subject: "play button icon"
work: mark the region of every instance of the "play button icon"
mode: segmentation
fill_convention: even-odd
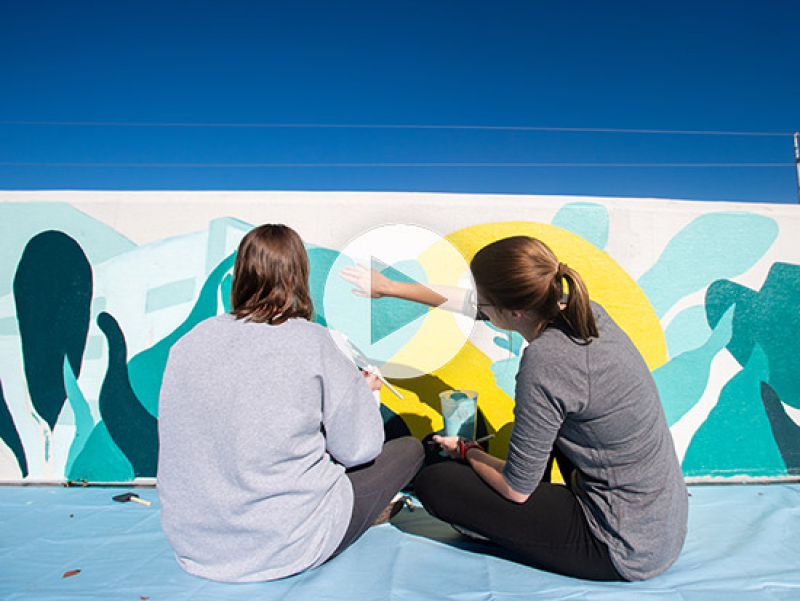
[[[374,228],[358,236],[343,248],[328,274],[323,295],[324,313],[328,328],[347,339],[355,354],[368,363],[378,367],[386,378],[412,378],[431,373],[450,361],[468,340],[475,321],[468,302],[474,289],[468,265],[458,250],[442,236],[426,228],[414,225],[393,224]],[[398,297],[381,295],[379,286],[371,287],[380,277],[397,283]],[[411,292],[424,298],[425,305],[403,298]],[[341,277],[342,270],[350,274],[349,281]],[[354,283],[352,273],[359,274]]]
[[[375,307],[374,303],[375,299],[370,304],[370,341],[373,345],[383,338],[418,318],[417,313],[424,313],[428,311],[423,308],[411,308],[411,318],[405,315],[398,320],[393,320],[387,329],[383,322],[380,307]],[[371,257],[370,263],[372,270],[392,280],[421,286],[425,286],[411,276],[398,269],[392,267],[384,263],[375,257]],[[428,303],[432,308],[437,308],[446,302],[448,298],[427,287],[425,292],[435,300]]]

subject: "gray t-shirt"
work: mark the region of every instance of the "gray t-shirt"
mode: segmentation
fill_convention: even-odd
[[[577,467],[572,485],[594,534],[608,545],[612,561],[622,577],[629,580],[648,579],[666,570],[677,558],[685,539],[688,511],[687,490],[654,381],[641,355],[628,337],[600,305],[592,303],[599,334],[589,345],[572,338],[560,327],[550,326],[525,349],[517,379],[515,417],[504,474],[507,481],[515,490],[524,493],[532,492],[540,482],[554,442]]]
[[[183,570],[213,580],[245,582],[282,578],[325,562],[340,543],[350,522],[354,494],[344,468],[368,462],[382,451],[383,425],[378,404],[357,368],[341,354],[323,327],[297,318],[276,326],[236,319],[229,314],[203,321],[172,347],[160,395],[158,491],[162,509],[162,527]]]

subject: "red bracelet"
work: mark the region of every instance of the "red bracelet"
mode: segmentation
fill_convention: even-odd
[[[459,439],[459,453],[462,460],[466,461],[466,455],[467,451],[473,448],[477,448],[483,451],[483,447],[479,443],[475,441],[464,441],[463,439]]]

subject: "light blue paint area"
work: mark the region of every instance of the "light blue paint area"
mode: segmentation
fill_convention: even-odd
[[[679,300],[692,293],[702,290],[718,279],[734,277],[743,273],[755,264],[772,245],[778,233],[778,225],[772,218],[747,212],[721,212],[701,215],[672,238],[655,264],[639,278],[638,283],[649,299],[660,318]]]
[[[491,367],[497,386],[513,399],[515,397],[516,377],[519,370],[521,359],[521,350],[524,339],[518,332],[511,332],[496,327],[488,321],[482,322],[493,330],[502,334],[501,336],[496,336],[493,340],[496,345],[501,348],[510,352],[509,357],[493,362]]]
[[[85,479],[89,481],[102,482],[121,482],[132,481],[135,476],[133,468],[130,462],[115,443],[108,432],[104,422],[100,421],[95,426],[78,456],[74,460],[70,468],[65,470],[66,475],[69,480]]]
[[[498,347],[505,349],[516,355],[520,354],[524,339],[518,332],[511,332],[509,338],[509,332],[497,329],[493,326],[489,326],[504,334],[501,336],[496,336],[493,340]]]
[[[705,307],[701,306],[696,306],[686,309],[674,317],[667,327],[665,334],[669,357],[676,357],[685,352],[699,348],[707,341],[712,331],[708,324]]]
[[[218,314],[219,285],[233,265],[235,255],[231,254],[217,266],[207,278],[189,315],[174,331],[151,347],[134,356],[128,363],[128,368],[130,383],[135,395],[144,408],[155,418],[158,413],[158,400],[164,371],[169,353],[173,344],[196,325],[205,319]]]
[[[219,263],[236,250],[241,240],[254,226],[241,220],[231,217],[213,219],[209,224],[208,233],[208,241],[206,257],[206,274],[210,274]]]
[[[493,362],[491,367],[497,386],[507,394],[511,399],[515,398],[516,376],[519,370],[521,359],[520,355],[514,355],[508,358]]]
[[[173,306],[186,303],[191,301],[194,295],[195,289],[195,278],[188,278],[171,282],[148,290],[146,296],[145,313],[152,313]]]
[[[17,319],[14,317],[9,317],[0,319],[0,336],[19,336],[19,332]]]
[[[87,339],[83,357],[84,361],[96,360],[102,358],[105,348],[106,342],[104,337],[99,335],[89,335]]]
[[[56,202],[2,202],[0,206],[0,298],[11,292],[14,274],[23,251],[29,240],[39,233],[48,230],[55,230],[63,232],[76,240],[86,255],[90,264],[95,265],[137,247],[134,243],[108,226],[96,220],[66,203]]]
[[[787,475],[786,467],[773,436],[772,429],[761,399],[761,383],[769,380],[769,367],[767,358],[760,346],[756,345],[744,369],[731,379],[722,390],[717,404],[692,439],[682,465],[685,476],[725,475],[747,475],[753,477],[778,477]]]
[[[700,400],[707,386],[712,362],[714,358],[729,342],[733,334],[733,323],[734,307],[731,307],[719,322],[706,342],[699,348],[681,354],[653,372],[653,376],[655,380],[668,423],[671,427]]]
[[[552,220],[552,225],[565,229],[583,238],[601,250],[605,248],[608,239],[609,225],[609,219],[608,212],[605,206],[595,203],[575,202],[564,205]]]
[[[66,394],[72,411],[75,428],[75,433],[68,454],[64,472],[69,473],[71,467],[84,447],[94,428],[95,424],[88,404],[79,386],[68,360],[65,358],[63,369]]]
[[[91,304],[91,315],[92,321],[96,320],[98,315],[106,310],[107,302],[107,298],[104,296],[97,296],[92,299]]]

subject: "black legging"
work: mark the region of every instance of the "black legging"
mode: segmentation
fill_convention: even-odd
[[[582,509],[571,489],[567,486],[542,482],[524,504],[518,504],[504,498],[481,479],[471,467],[460,461],[446,461],[432,465],[421,472],[415,482],[415,493],[428,512],[443,521],[469,529],[512,551],[521,563],[552,572],[583,579],[607,581],[622,579],[610,560],[607,547],[592,534]],[[572,466],[562,460],[559,464],[567,482]]]
[[[335,557],[353,543],[369,528],[398,492],[404,488],[415,476],[422,464],[424,456],[423,447],[419,440],[410,436],[404,436],[386,442],[380,455],[370,463],[346,470],[346,475],[350,479],[354,493],[354,504],[348,528],[343,539],[331,557]]]

